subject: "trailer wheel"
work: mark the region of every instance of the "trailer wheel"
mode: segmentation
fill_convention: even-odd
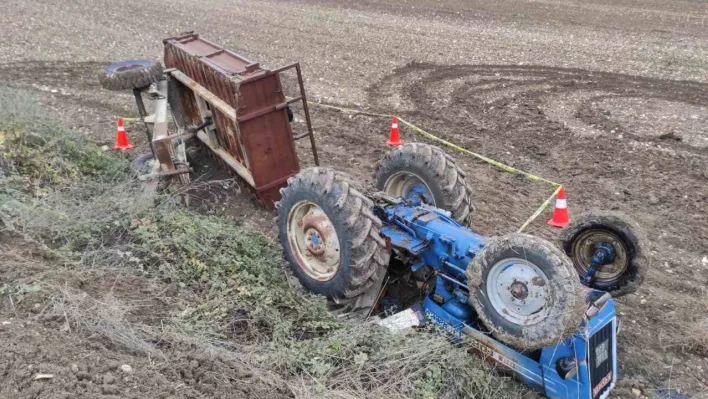
[[[522,350],[533,350],[552,345],[569,336],[580,326],[586,308],[583,287],[578,281],[570,259],[552,243],[537,237],[523,234],[512,234],[493,239],[475,256],[468,266],[467,274],[470,293],[469,301],[478,314],[479,318],[498,340]]]
[[[469,224],[472,212],[471,195],[472,190],[465,180],[466,174],[456,165],[455,160],[441,149],[431,145],[420,143],[409,143],[389,151],[378,164],[375,173],[376,188],[392,196],[406,199],[415,204],[424,203],[449,211],[454,219],[463,224]]]
[[[102,70],[99,75],[99,81],[102,87],[109,90],[115,90],[142,89],[161,79],[163,72],[162,66],[159,61],[151,60],[127,60],[109,65]]]
[[[139,173],[143,173],[147,172],[149,167],[149,163],[153,160],[153,153],[145,153],[147,154],[142,154],[135,158],[131,163],[132,167],[135,171]]]
[[[379,232],[382,223],[372,212],[373,202],[363,195],[357,184],[343,174],[327,168],[308,168],[289,180],[287,187],[281,190],[282,198],[277,204],[279,237],[285,256],[294,274],[305,287],[315,293],[339,299],[356,297],[368,289],[386,269],[391,254]]]
[[[561,240],[563,249],[572,260],[576,270],[581,277],[585,277],[597,244],[610,244],[614,250],[615,256],[612,262],[598,270],[589,286],[595,289],[610,292],[614,298],[633,293],[642,282],[649,263],[647,255],[648,245],[637,224],[618,212],[595,212],[581,215],[574,219],[570,226],[563,230]]]

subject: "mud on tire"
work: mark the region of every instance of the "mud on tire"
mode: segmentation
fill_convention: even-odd
[[[585,295],[586,290],[579,282],[570,260],[559,248],[543,239],[525,234],[513,234],[492,239],[473,259],[466,270],[470,292],[469,301],[483,323],[496,338],[507,344],[522,350],[533,350],[552,345],[572,334],[580,325],[586,308]]]
[[[571,258],[578,273],[583,277],[588,266],[590,257],[589,248],[584,248],[581,240],[591,240],[593,234],[604,236],[609,240],[614,240],[615,251],[623,257],[624,262],[620,265],[613,265],[620,269],[615,273],[606,274],[600,269],[590,287],[600,290],[610,292],[613,297],[620,297],[634,292],[642,282],[650,263],[648,242],[642,233],[638,225],[626,216],[618,212],[593,211],[581,215],[571,221],[571,225],[561,231],[561,245],[566,254]],[[614,263],[619,263],[617,258]]]
[[[304,170],[288,181],[288,186],[281,190],[282,198],[277,204],[279,237],[285,256],[294,274],[305,287],[313,292],[333,298],[351,298],[359,295],[368,289],[381,273],[385,273],[390,256],[390,251],[386,249],[386,244],[379,233],[382,223],[372,212],[373,202],[363,194],[363,190],[346,175],[327,168],[310,168]],[[293,238],[293,223],[304,222],[303,230],[309,223],[304,216],[301,220],[292,220],[300,208],[308,203],[316,205],[331,223],[336,235],[339,252],[339,263],[336,271],[333,275],[317,279],[303,262],[307,255]],[[325,248],[331,248],[335,244],[325,241]]]
[[[407,173],[414,175],[425,183],[432,193],[434,204],[430,204],[442,209],[449,211],[454,219],[463,224],[469,224],[472,212],[471,194],[472,190],[465,180],[466,173],[457,166],[455,160],[441,149],[432,145],[421,143],[409,143],[388,152],[378,164],[375,173],[376,187],[390,195],[396,196],[401,194],[391,192],[391,182],[398,174]]]
[[[134,89],[142,89],[161,79],[163,72],[162,66],[159,61],[151,60],[128,60],[109,65],[102,70],[99,75],[99,81],[102,87],[109,90],[117,90],[115,91]]]

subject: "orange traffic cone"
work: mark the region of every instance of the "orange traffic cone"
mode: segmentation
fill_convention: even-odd
[[[122,117],[119,117],[117,123],[116,143],[113,147],[114,150],[126,150],[134,148],[129,142],[125,130]]]
[[[387,145],[392,146],[399,146],[403,144],[403,143],[400,138],[398,124],[398,119],[395,115],[392,120],[392,125],[390,133],[390,137],[388,141],[387,140]]]
[[[547,223],[551,226],[558,227],[562,228],[568,225],[570,221],[566,200],[565,190],[562,186],[558,194],[554,211],[553,216]]]

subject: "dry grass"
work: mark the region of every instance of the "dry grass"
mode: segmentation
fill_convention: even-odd
[[[145,326],[135,325],[127,320],[128,315],[135,310],[124,302],[117,299],[110,293],[99,299],[92,298],[84,292],[78,292],[62,287],[59,291],[59,295],[53,299],[51,312],[55,315],[64,317],[65,329],[97,336],[104,338],[120,348],[132,353],[155,357],[165,357],[153,344],[147,341],[155,335],[152,329]]]
[[[667,320],[671,329],[661,334],[661,342],[668,348],[677,348],[684,351],[690,351],[702,356],[708,356],[708,291],[704,291],[697,299],[693,306],[696,311],[692,313],[693,317],[686,320],[686,314],[682,313],[672,314]]]
[[[14,140],[11,147],[0,145],[0,150],[11,163],[9,178],[0,181],[0,232],[10,233],[32,248],[40,248],[49,268],[61,266],[64,273],[60,280],[38,272],[52,292],[50,314],[69,331],[104,340],[123,351],[168,361],[168,356],[155,342],[194,346],[217,357],[233,371],[243,370],[270,386],[287,386],[288,394],[297,397],[329,397],[336,398],[375,397],[403,398],[516,397],[518,392],[468,352],[468,346],[452,344],[438,332],[420,332],[398,336],[365,324],[338,320],[327,312],[325,300],[289,285],[279,246],[270,239],[217,216],[196,214],[180,207],[174,197],[159,196],[154,203],[141,198],[139,187],[127,171],[116,175],[121,166],[103,155],[67,144],[64,134],[72,134],[45,123],[22,127],[17,137],[37,136],[35,141]],[[153,292],[136,293],[132,284],[119,289],[117,280],[107,286],[102,280],[104,273],[116,273],[157,286],[177,287],[179,298],[165,298],[144,317]],[[90,293],[73,280],[92,281],[104,289]],[[39,154],[57,161],[46,165],[32,158]],[[60,175],[61,179],[48,183],[47,177]],[[56,140],[45,140],[46,135],[56,135]],[[0,91],[0,118],[3,97]]]

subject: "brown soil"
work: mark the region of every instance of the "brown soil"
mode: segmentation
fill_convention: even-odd
[[[358,104],[376,112],[396,113],[423,128],[464,147],[567,186],[571,216],[590,209],[613,209],[631,216],[644,228],[651,244],[652,266],[639,292],[616,301],[624,325],[618,342],[621,370],[618,397],[632,397],[632,387],[651,398],[668,389],[697,397],[708,397],[708,353],[681,347],[686,326],[696,322],[707,313],[708,266],[701,260],[708,255],[708,76],[705,66],[707,3],[646,1],[538,2],[496,1],[436,3],[418,0],[411,2],[342,2],[338,5],[306,0],[294,6],[263,2],[250,17],[266,32],[263,39],[239,34],[236,49],[264,62],[303,61],[312,97],[344,104]],[[37,91],[48,107],[59,111],[68,124],[92,136],[100,144],[112,144],[114,115],[136,115],[129,94],[101,91],[95,78],[96,68],[113,60],[111,53],[100,47],[90,56],[78,55],[79,61],[60,61],[87,49],[78,44],[37,61],[13,47],[16,58],[0,66],[0,83]],[[514,231],[552,191],[549,186],[507,173],[450,149],[470,178],[476,210],[472,228],[491,235]],[[371,181],[374,163],[383,156],[390,120],[359,115],[354,116],[313,106],[312,111],[321,163],[348,172],[363,181]],[[127,356],[110,349],[93,349],[87,341],[46,330],[40,322],[13,320],[12,325],[0,327],[3,349],[12,348],[14,363],[26,369],[29,364],[53,363],[48,372],[65,373],[65,393],[78,392],[91,397],[95,391],[83,391],[70,377],[71,358],[101,374],[111,370],[97,358]],[[243,189],[237,194],[229,187],[216,186],[203,194],[207,203],[222,204],[207,208],[239,219],[274,236],[273,215],[260,208]],[[159,35],[145,26],[144,34],[155,36],[149,52],[133,37],[121,37],[136,54],[159,54],[159,39],[184,27],[183,17],[173,10],[165,13],[169,31]],[[178,387],[180,377],[141,358],[130,358],[135,368],[148,367],[143,383],[159,373]],[[195,18],[208,31],[205,37],[228,44],[228,28],[202,20],[208,12],[194,12]],[[553,239],[557,233],[545,225],[547,211],[530,227],[529,232]],[[290,20],[288,12],[299,15],[296,7],[334,18]],[[147,151],[139,124],[129,124],[128,132],[141,151]],[[303,166],[313,165],[308,143],[297,142]],[[27,383],[22,372],[13,366],[11,387]],[[203,181],[227,178],[213,168],[199,175]],[[413,131],[402,128],[404,141],[422,141]],[[303,131],[302,113],[296,111],[295,131]],[[226,17],[242,6],[221,4]],[[0,321],[14,317],[8,307],[1,307]],[[277,36],[283,20],[287,20],[288,36]],[[135,397],[152,397],[150,390],[132,391]],[[417,32],[414,27],[422,20],[430,23]],[[0,281],[14,277],[1,270]],[[119,382],[124,389],[132,388],[132,382]],[[393,18],[400,29],[385,25]],[[361,40],[352,39],[349,29]]]
[[[267,397],[288,397],[277,385],[264,382],[263,376],[215,348],[198,341],[170,340],[159,338],[136,345],[127,346],[115,328],[124,328],[140,337],[140,331],[131,330],[137,326],[160,328],[162,321],[182,311],[189,298],[179,297],[176,285],[133,276],[123,270],[91,270],[56,267],[56,259],[45,260],[39,248],[8,235],[0,235],[0,248],[4,257],[3,267],[0,271],[0,282],[20,286],[37,287],[31,290],[3,292],[0,305],[0,398],[193,398],[233,397],[238,398]],[[83,302],[94,300],[118,314],[125,310],[130,317],[113,324],[111,311],[105,313],[98,329],[76,322],[76,316],[93,317],[65,311],[73,307],[62,306],[69,297]],[[0,283],[0,290],[7,288]]]

